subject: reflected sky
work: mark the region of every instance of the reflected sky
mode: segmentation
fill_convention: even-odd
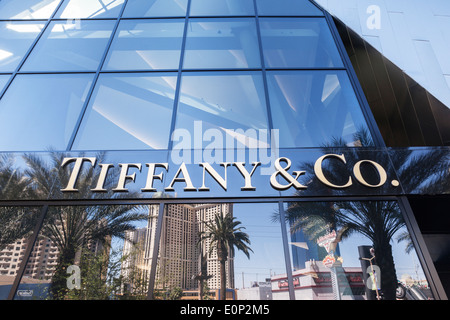
[[[76,75],[17,75],[6,93],[0,101],[0,149],[4,151],[25,150],[48,150],[49,146],[61,150],[66,148],[86,97],[93,76],[80,74]],[[27,92],[26,96],[23,92]]]
[[[124,17],[182,17],[186,15],[187,1],[189,0],[128,0],[123,16]]]
[[[186,44],[184,66],[185,69],[224,68],[256,68],[260,67],[260,63],[259,48],[257,38],[256,25],[254,19],[235,19],[213,19],[207,20],[191,19],[189,23]]]
[[[82,18],[114,18],[118,16],[122,6],[125,0],[64,0],[64,2],[58,11],[56,15],[57,18],[67,19]]]
[[[44,26],[44,23],[38,23],[25,21],[23,22],[8,22],[4,21],[0,23],[0,72],[13,72],[17,68],[23,57],[38,35]]]
[[[143,22],[131,20],[125,21],[121,21],[114,40],[112,44],[105,62],[104,70],[136,70],[169,69],[178,69],[179,65],[180,56],[184,24],[184,20],[173,19],[169,20],[147,21]]]
[[[245,15],[255,15],[253,0],[192,0],[190,10],[190,16],[225,16],[232,15],[236,16]]]
[[[57,6],[61,0],[22,0],[18,1],[14,0],[2,0],[0,3],[0,19],[48,19],[53,13]]]
[[[176,81],[176,76],[172,74],[135,74],[123,75],[105,74],[100,77],[93,95],[90,105],[84,118],[78,135],[73,147],[74,150],[107,150],[130,149],[167,149],[171,123]]]
[[[74,21],[62,22],[53,21],[33,49],[21,70],[26,71],[96,71],[104,52],[112,32],[114,21]]]
[[[280,131],[280,147],[317,147],[332,143],[335,139],[341,139],[349,146],[360,146],[362,142],[355,139],[355,134],[366,126],[359,104],[345,72],[323,71],[295,71],[277,72],[273,71],[268,73],[269,94],[274,128]]]

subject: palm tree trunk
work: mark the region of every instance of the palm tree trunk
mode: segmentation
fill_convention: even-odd
[[[220,293],[219,300],[226,300],[226,261],[227,259],[226,254],[226,250],[223,249],[220,243],[219,243],[217,248],[217,252],[220,268]]]
[[[68,290],[67,283],[67,279],[69,276],[67,273],[67,269],[69,266],[74,264],[76,254],[76,250],[75,246],[69,245],[60,252],[59,260],[54,274],[52,278],[51,286],[50,291],[54,300],[60,300],[64,299],[66,295]]]
[[[225,265],[226,263],[225,259],[221,258],[220,260],[219,258],[220,268],[220,278],[221,276],[220,283],[220,300],[226,300],[226,269]]]
[[[381,288],[384,300],[396,300],[397,279],[395,266],[393,258],[392,250],[392,246],[386,241],[381,241],[378,243],[374,243],[374,247],[376,258],[376,264],[379,266],[381,274],[380,276]]]

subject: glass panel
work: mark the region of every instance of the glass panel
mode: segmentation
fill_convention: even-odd
[[[342,61],[325,19],[319,18],[265,18],[260,20],[262,44],[266,67],[273,68],[329,67],[330,68],[343,66]]]
[[[260,67],[260,56],[255,23],[253,19],[207,19],[203,20],[191,19],[189,25],[185,51],[184,66],[185,69],[192,68],[255,68]]]
[[[357,100],[347,75],[344,71],[274,71],[268,73],[269,94],[274,128],[279,130],[280,142],[280,147],[308,147],[341,146],[371,146],[373,143]]]
[[[292,202],[286,205],[286,215],[290,237],[295,298],[299,300],[411,300],[434,299],[413,246],[412,241],[397,203],[392,201],[352,201],[350,202]]]
[[[124,0],[65,0],[55,17],[65,19],[84,18],[114,18],[118,16],[122,7]]]
[[[103,206],[73,206],[49,207],[45,221],[26,266],[25,272],[19,285],[18,292],[28,292],[27,296],[16,294],[15,299],[40,300],[111,300],[126,299],[141,300],[146,298],[148,289],[149,268],[147,264],[151,259],[151,250],[143,251],[146,237],[153,231],[152,226],[147,224],[148,217],[157,213],[158,206],[147,206],[123,205],[119,206],[105,205]],[[59,232],[64,227],[64,232]]]
[[[59,150],[65,150],[85,99],[92,80],[92,75],[62,75],[46,74],[48,75],[18,75],[14,80],[0,101],[0,149],[4,151],[18,151],[47,150],[53,148]]]
[[[179,130],[183,137],[182,130],[186,130],[193,136],[199,132],[212,136],[203,139],[212,141],[215,132],[221,137],[225,132],[226,140],[239,141],[242,145],[255,143],[244,139],[248,131],[264,129],[268,129],[268,124],[262,78],[261,74],[256,72],[248,73],[217,72],[213,73],[187,73],[183,75],[175,130]]]
[[[57,6],[60,2],[60,0],[19,0],[21,1],[13,0],[2,0],[0,3],[0,19],[46,19],[50,18]]]
[[[28,241],[32,234],[36,222],[40,214],[40,208],[34,207],[0,207],[0,300],[6,300],[19,270],[21,263],[24,258],[24,254],[28,245]],[[4,156],[0,161],[1,171],[0,181],[1,187],[1,192],[0,196],[3,199],[8,197],[4,193],[20,192],[24,185],[23,176],[12,167],[12,163],[8,157]],[[11,178],[13,182],[11,185]]]
[[[96,71],[112,32],[115,21],[90,21],[70,20],[67,22],[52,22],[29,56],[21,70],[24,71]]]
[[[172,74],[103,74],[99,79],[92,97],[90,105],[84,118],[73,148],[81,150],[153,149],[167,149],[170,132],[176,82],[176,76]]]
[[[105,70],[128,70],[163,69],[178,69],[179,65],[181,46],[183,34],[184,20],[173,20],[137,21],[131,20],[129,21],[121,21],[115,38],[110,49],[105,65]]]
[[[187,2],[189,0],[128,0],[125,10],[122,17],[182,17],[186,16]]]
[[[0,92],[1,92],[11,76],[12,75],[0,75]]]
[[[258,15],[275,16],[309,16],[311,15],[316,16],[320,16],[324,14],[314,5],[308,0],[279,0],[275,1],[271,0],[256,0]]]
[[[30,48],[35,39],[41,31],[44,25],[43,23],[20,22],[0,22],[0,72],[13,72],[17,67],[26,53]]]
[[[228,300],[271,300],[272,294],[270,278],[277,274],[285,273],[285,263],[279,223],[272,221],[272,214],[276,206],[271,204],[200,203],[202,204],[176,204],[167,206],[162,226],[158,266],[154,294],[155,298],[168,300],[172,299],[195,300],[223,299],[222,292]],[[219,249],[218,244],[228,245],[227,250]],[[230,225],[234,222],[235,226]]]
[[[236,16],[247,15],[255,15],[253,0],[192,0],[190,10],[190,16],[225,16],[232,15]]]

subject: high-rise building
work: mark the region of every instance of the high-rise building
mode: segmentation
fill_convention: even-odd
[[[179,288],[183,290],[194,290],[198,288],[198,280],[196,276],[200,274],[202,256],[206,261],[206,272],[209,277],[206,282],[209,289],[219,289],[221,276],[216,248],[211,248],[211,240],[200,241],[200,233],[205,231],[205,224],[211,222],[217,214],[232,215],[232,204],[214,204],[186,205],[169,205],[165,213],[161,238],[159,245],[159,254],[156,275],[156,288],[161,290],[171,288]],[[156,221],[158,216],[157,207],[150,206],[149,222],[147,227],[134,230],[127,231],[123,249],[123,256],[126,257],[122,263],[121,275],[126,279],[130,278],[130,273],[134,272],[138,273],[139,280],[148,278],[151,270],[152,254],[156,239],[152,226],[156,225]],[[233,256],[228,256],[226,271],[227,288],[234,288]],[[132,284],[128,287],[132,290]]]

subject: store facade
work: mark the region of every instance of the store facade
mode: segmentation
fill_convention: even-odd
[[[447,299],[442,276],[438,273],[409,201],[411,196],[445,196],[449,191],[449,147],[388,147],[375,121],[331,15],[309,1],[226,1],[178,0],[168,1],[110,0],[107,4],[94,0],[0,1],[0,68],[1,204],[0,299],[219,299],[226,290],[226,299],[287,300]],[[233,245],[217,249],[213,235],[230,224],[234,230]]]

